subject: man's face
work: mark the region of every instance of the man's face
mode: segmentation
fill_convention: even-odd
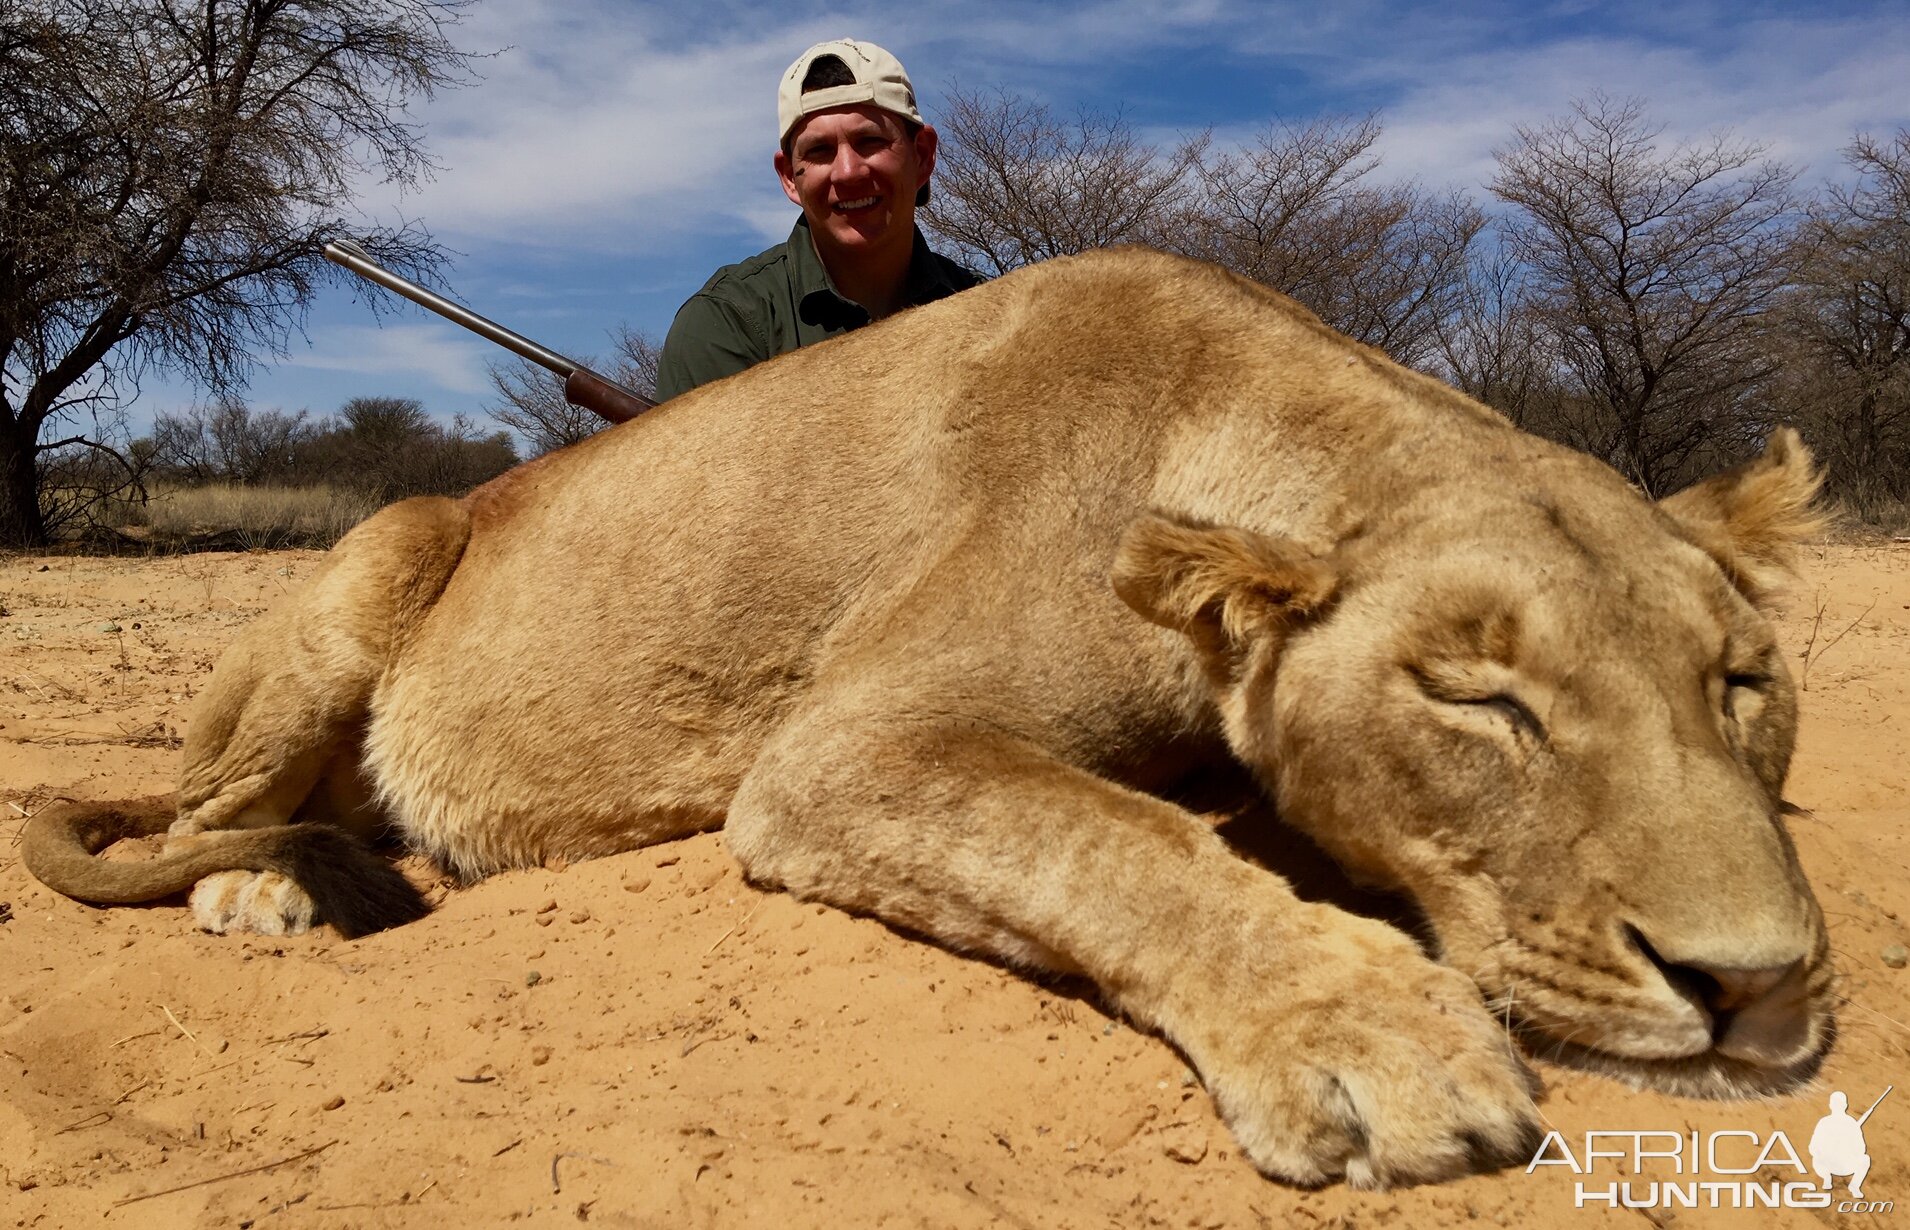
[[[793,130],[788,154],[778,151],[775,165],[788,198],[803,209],[818,246],[850,255],[912,241],[914,208],[918,189],[928,180],[934,164],[937,134],[925,125],[910,139],[903,120],[887,111],[867,104],[830,109],[805,117]]]

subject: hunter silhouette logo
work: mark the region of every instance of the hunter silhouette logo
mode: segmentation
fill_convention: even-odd
[[[1871,1166],[1862,1127],[1893,1088],[1892,1084],[1882,1093],[1860,1117],[1852,1118],[1847,1111],[1848,1100],[1842,1091],[1833,1092],[1829,1100],[1829,1113],[1818,1122],[1809,1143],[1812,1171],[1817,1175],[1825,1189],[1833,1187],[1833,1176],[1849,1176],[1848,1191],[1853,1199],[1863,1199],[1861,1184]]]

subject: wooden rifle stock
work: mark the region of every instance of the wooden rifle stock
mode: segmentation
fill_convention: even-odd
[[[595,413],[613,424],[628,421],[656,404],[590,371],[579,366],[564,379],[564,395],[567,402]]]
[[[591,411],[613,424],[628,421],[656,404],[653,400],[611,380],[566,357],[501,326],[378,265],[361,246],[347,239],[326,244],[324,254],[328,259],[460,325],[564,378],[564,396],[569,403]]]

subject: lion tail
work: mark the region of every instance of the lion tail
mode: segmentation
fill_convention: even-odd
[[[141,861],[109,861],[98,853],[117,840],[166,832],[176,816],[175,796],[162,795],[133,800],[94,802],[58,800],[41,809],[27,822],[21,854],[27,869],[45,886],[75,899],[98,904],[127,904],[147,902],[187,890],[204,877],[229,870],[272,871],[287,876],[312,898],[317,916],[351,938],[416,920],[430,911],[421,894],[402,874],[349,834],[320,822],[247,829],[210,831],[177,841],[161,856]]]

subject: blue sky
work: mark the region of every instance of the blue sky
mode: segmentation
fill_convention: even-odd
[[[1900,0],[1810,4],[1707,0],[1620,3],[1454,0],[1438,5],[1228,0],[879,4],[487,0],[465,18],[462,45],[494,52],[473,87],[445,92],[414,111],[443,170],[411,193],[367,182],[362,207],[374,219],[417,218],[456,253],[448,278],[453,297],[555,349],[581,357],[607,349],[607,333],[621,321],[661,337],[678,305],[716,268],[781,240],[796,215],[772,175],[775,80],[805,45],[844,34],[883,43],[907,64],[931,124],[947,87],[1001,87],[1057,106],[1120,109],[1143,134],[1164,141],[1209,127],[1224,144],[1279,118],[1381,112],[1383,175],[1466,189],[1485,202],[1494,146],[1595,90],[1643,98],[1672,138],[1727,129],[1801,168],[1807,185],[1842,174],[1838,151],[1858,129],[1884,135],[1910,123],[1910,5]],[[481,415],[489,399],[484,368],[504,352],[408,305],[375,319],[366,302],[378,289],[344,284],[320,295],[303,337],[257,372],[247,394],[254,405],[327,414],[355,395],[417,396],[435,416]],[[194,397],[191,389],[152,378],[130,413],[136,430]]]

